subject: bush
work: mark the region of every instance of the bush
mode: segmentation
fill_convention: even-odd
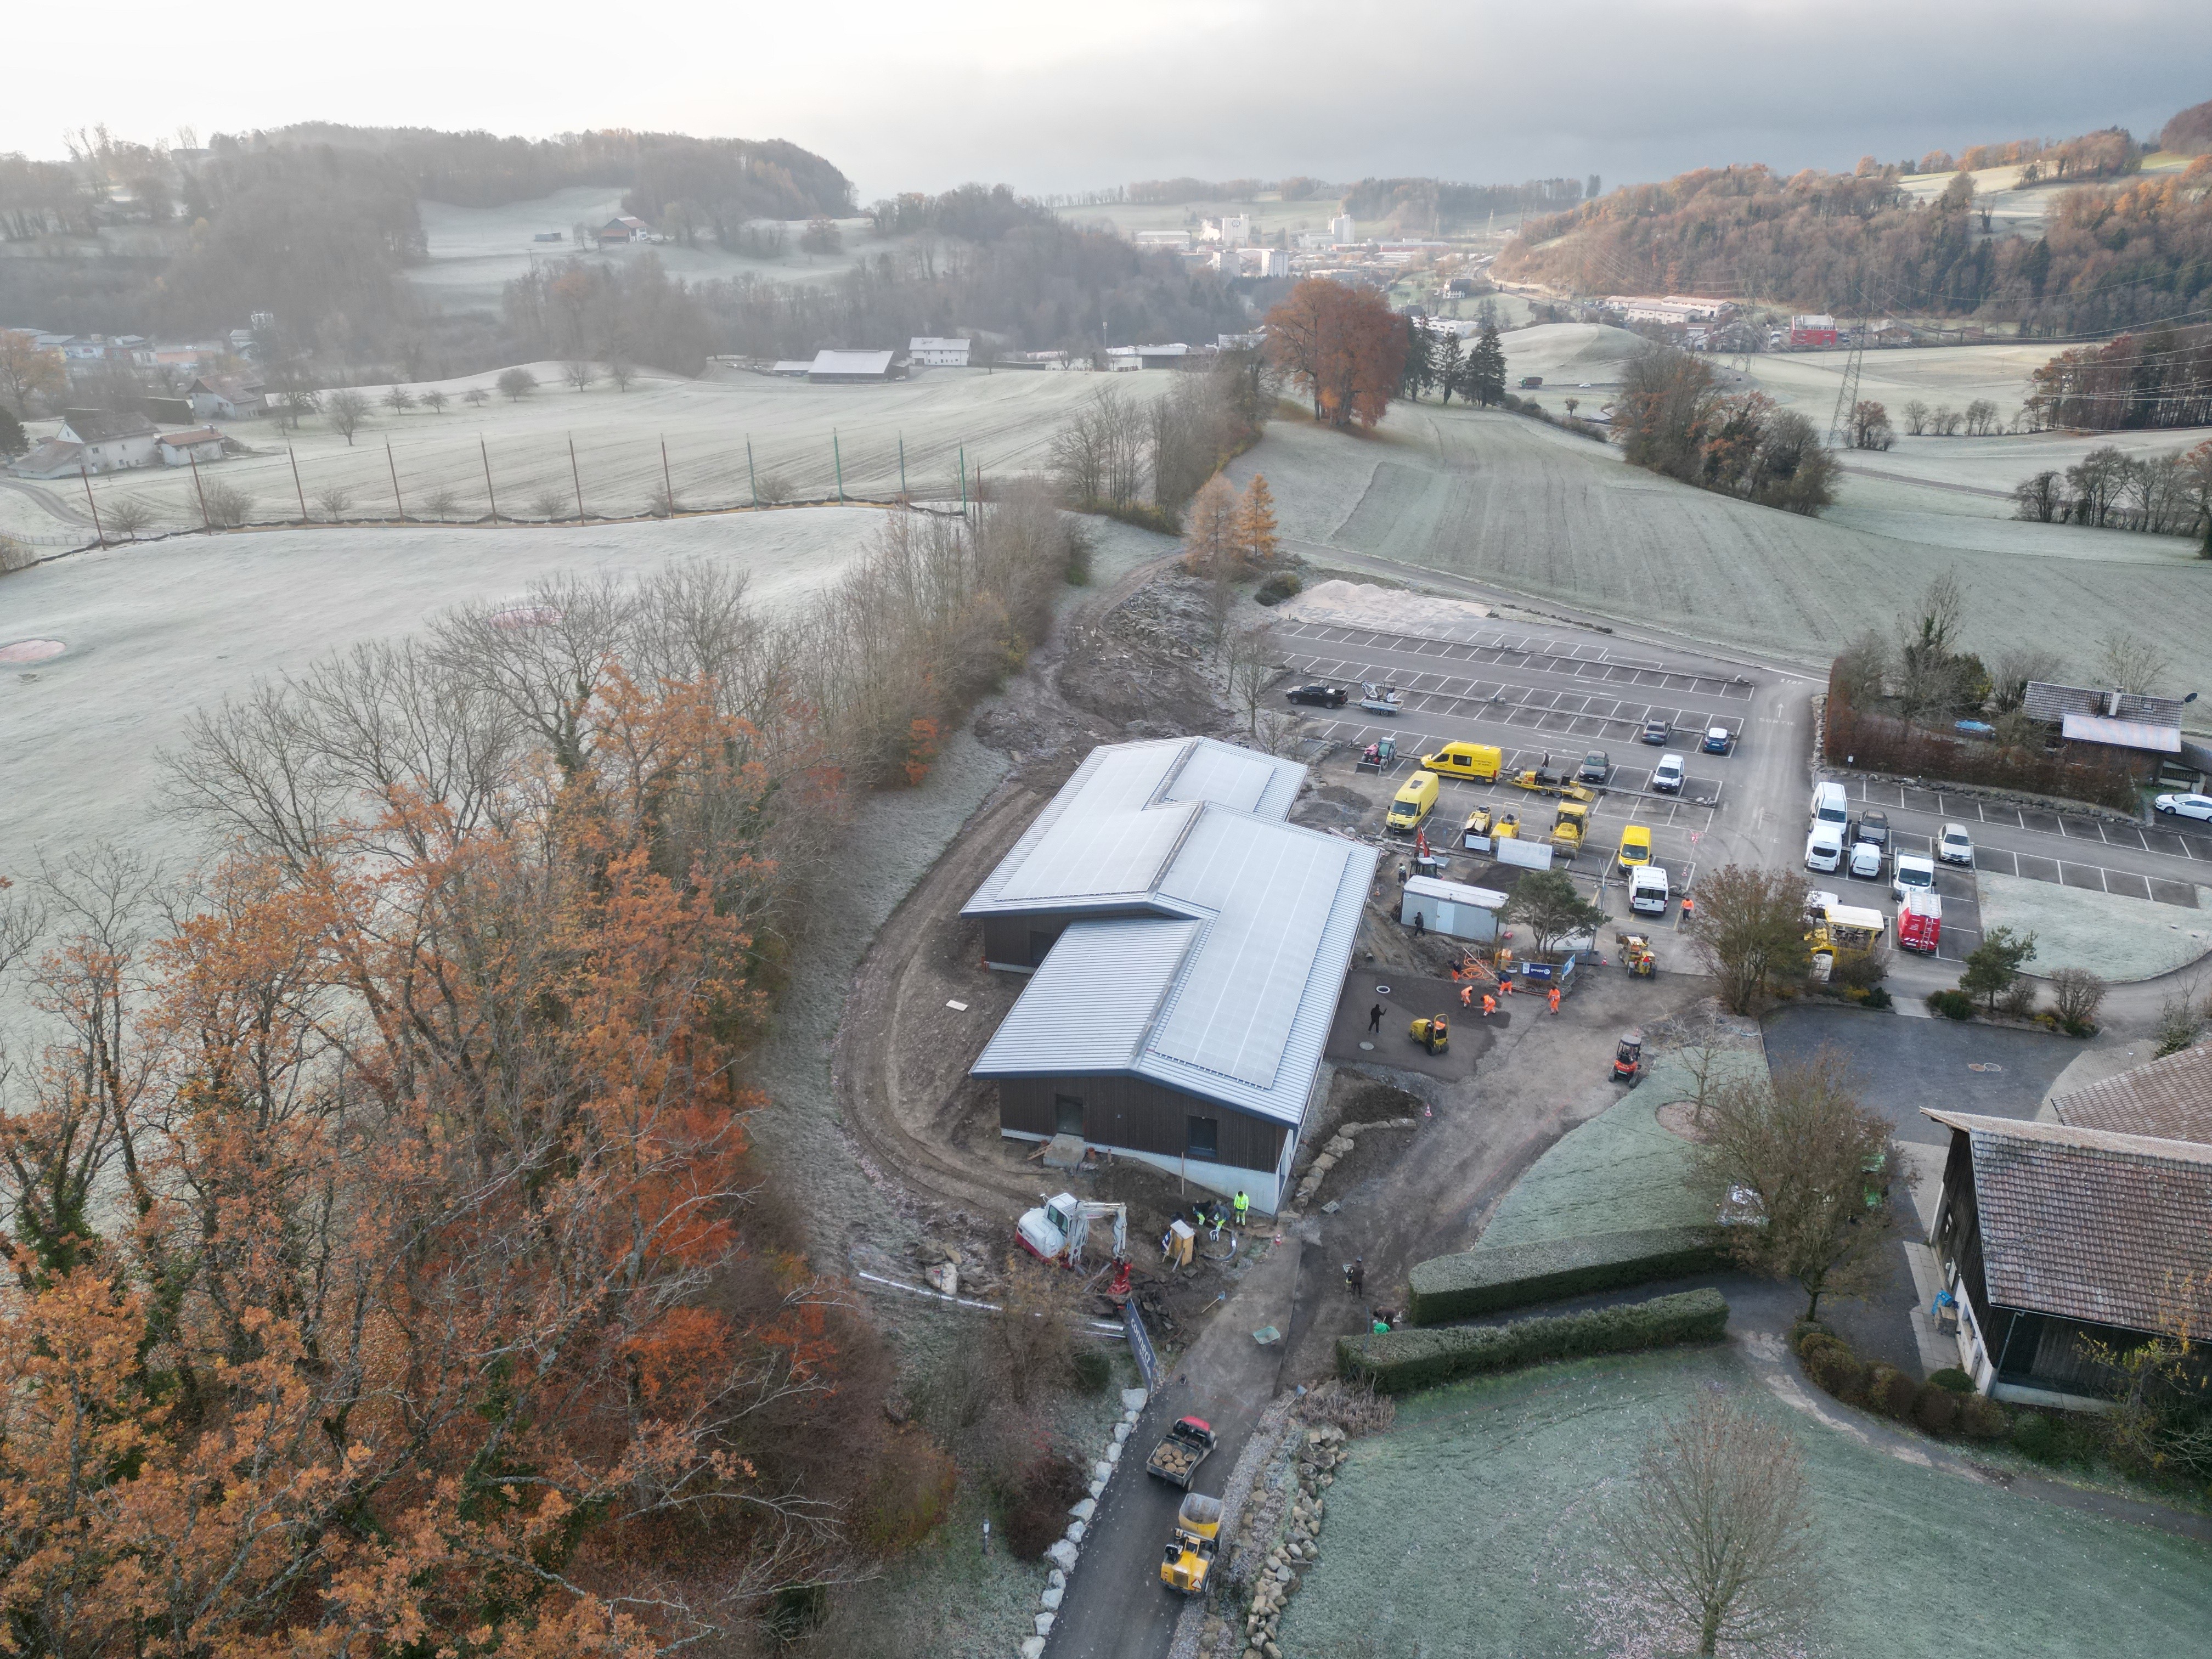
[[[1936,1371],[1927,1379],[1930,1384],[1961,1395],[1975,1393],[1972,1381],[1966,1372],[1958,1367],[1945,1367]]]
[[[2053,1419],[2037,1412],[2026,1412],[2012,1423],[2010,1430],[2011,1443],[2014,1449],[2034,1461],[2047,1462],[2063,1461],[2058,1444],[2061,1437]]]
[[[1875,985],[1867,988],[1865,995],[1865,1006],[1874,1010],[1887,1010],[1893,1005],[1893,997],[1884,986]]]
[[[1256,589],[1254,597],[1256,602],[1263,606],[1273,606],[1301,592],[1303,588],[1302,580],[1294,572],[1282,571],[1272,575]]]
[[[1089,527],[1079,520],[1070,520],[1064,524],[1065,556],[1063,563],[1063,580],[1069,586],[1088,586],[1091,580],[1096,539]]]
[[[1048,1454],[1036,1460],[1024,1470],[1012,1492],[1006,1495],[1005,1533],[1009,1550],[1019,1559],[1036,1559],[1066,1532],[1070,1519],[1067,1511],[1085,1493],[1086,1485],[1085,1467],[1063,1454]]]
[[[1709,1288],[1569,1315],[1527,1318],[1498,1326],[1417,1329],[1339,1339],[1337,1348],[1339,1371],[1349,1380],[1370,1382],[1380,1392],[1403,1393],[1475,1373],[1516,1368],[1542,1362],[1697,1341],[1719,1340],[1724,1336],[1729,1307],[1719,1291]]]
[[[921,1432],[911,1431],[894,1435],[880,1453],[859,1501],[855,1533],[863,1545],[876,1553],[887,1556],[904,1553],[927,1534],[943,1517],[953,1500],[958,1481],[954,1462]]]
[[[1961,1397],[1960,1429],[1969,1438],[1986,1443],[2005,1438],[2010,1422],[2009,1415],[1997,1401],[1978,1393],[1972,1393]]]
[[[1867,1382],[1865,1369],[1848,1346],[1832,1337],[1822,1336],[1808,1342],[1800,1352],[1808,1376],[1822,1389],[1838,1399],[1854,1400],[1859,1397]]]
[[[1110,1360],[1105,1352],[1095,1347],[1082,1347],[1076,1350],[1072,1359],[1073,1382],[1078,1391],[1087,1395],[1096,1395],[1103,1392],[1112,1382],[1112,1367]]]
[[[1954,988],[1947,988],[1929,993],[1925,999],[1926,1006],[1936,1015],[1954,1020],[1963,1021],[1971,1019],[1975,1012],[1973,999],[1965,992]]]
[[[1705,1230],[1678,1228],[1632,1231],[1476,1250],[1416,1263],[1410,1273],[1409,1316],[1414,1324],[1429,1325],[1594,1291],[1717,1270],[1726,1264],[1725,1251]]]
[[[1911,1419],[1927,1431],[1939,1436],[1952,1433],[1958,1425],[1961,1408],[1960,1395],[1931,1381],[1922,1384],[1914,1395],[1911,1410]]]
[[[1911,1414],[1919,1387],[1912,1379],[1893,1366],[1877,1361],[1868,1369],[1864,1387],[1865,1402],[1869,1409],[1893,1419],[1904,1419]]]

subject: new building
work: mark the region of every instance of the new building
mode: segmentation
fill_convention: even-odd
[[[909,343],[908,357],[912,363],[927,367],[968,367],[972,343],[965,337],[912,337]]]
[[[824,349],[818,351],[808,369],[809,382],[818,384],[884,383],[903,374],[903,368],[891,350],[863,350]]]
[[[970,1072],[998,1085],[1002,1135],[1040,1142],[1062,1134],[1164,1170],[1224,1195],[1243,1190],[1264,1212],[1279,1207],[1307,1116],[1325,1092],[1329,1074],[1322,1057],[1377,856],[1372,848],[1285,822],[1306,775],[1304,766],[1210,739],[1194,737],[1095,748],[962,910],[981,921],[986,963],[1030,981]]]

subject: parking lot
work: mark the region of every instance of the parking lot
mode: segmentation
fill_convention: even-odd
[[[2194,909],[2200,908],[2197,883],[2212,885],[2212,846],[2205,837],[2148,826],[2134,826],[2053,811],[2015,808],[1906,785],[1849,780],[1844,785],[1853,800],[1895,813],[1965,823],[1974,837],[1976,869]],[[2187,865],[2160,874],[2150,858],[2138,861],[2149,868],[2119,868],[2098,858],[2099,851],[2116,850],[2205,862],[2206,869],[2194,879]],[[1929,854],[1933,832],[1913,831],[1897,824],[1893,832],[1899,851]],[[1988,845],[1980,832],[1992,830],[2010,845]]]

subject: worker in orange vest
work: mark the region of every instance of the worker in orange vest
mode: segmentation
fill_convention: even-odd
[[[1494,995],[1486,993],[1482,999],[1482,1015],[1486,1020],[1496,1012],[1498,1005]]]
[[[1551,988],[1548,994],[1549,1012],[1555,1016],[1559,1012],[1561,996],[1561,988],[1555,983]]]
[[[1471,1007],[1474,988],[1472,984],[1463,985],[1461,995],[1462,1007]]]

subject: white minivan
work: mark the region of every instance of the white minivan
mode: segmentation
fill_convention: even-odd
[[[1810,817],[1814,827],[1832,826],[1839,838],[1844,835],[1850,818],[1848,799],[1842,786],[1832,781],[1816,784],[1810,804]]]
[[[1844,857],[1842,826],[1834,823],[1816,823],[1808,836],[1805,848],[1805,864],[1808,870],[1831,874],[1839,868]]]
[[[1642,914],[1662,915],[1666,913],[1669,896],[1668,878],[1664,868],[1656,865],[1647,864],[1636,866],[1631,877],[1628,904],[1632,911]]]

